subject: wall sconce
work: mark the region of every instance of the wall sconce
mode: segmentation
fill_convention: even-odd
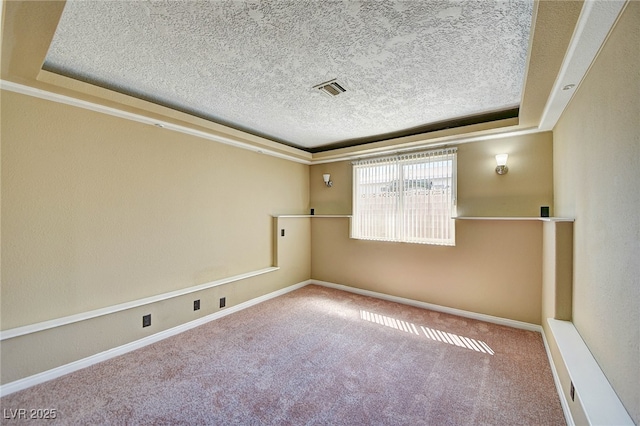
[[[495,170],[498,175],[502,175],[507,174],[508,170],[507,164],[508,154],[499,154],[495,156],[497,166]]]
[[[326,186],[328,187],[332,187],[333,182],[330,179],[330,174],[323,174],[323,180]]]

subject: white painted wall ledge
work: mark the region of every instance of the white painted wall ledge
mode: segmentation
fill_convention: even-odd
[[[549,318],[548,322],[562,358],[588,421],[590,425],[635,425],[602,371],[572,322]]]
[[[141,306],[207,289],[261,275],[279,270],[279,267],[274,266],[237,275],[190,287],[145,298],[110,306],[90,311],[19,327],[0,332],[0,341],[49,329],[74,323],[98,317]]]
[[[477,220],[500,221],[534,221],[557,222],[573,222],[576,220],[572,218],[548,217],[517,217],[519,216],[511,217],[482,217],[484,216],[476,217],[463,217],[454,217],[451,219],[460,220]]]
[[[328,282],[315,280],[307,280],[264,295],[186,323],[151,335],[124,345],[119,346],[74,362],[21,379],[0,386],[0,396],[4,396],[59,377],[143,347],[233,313],[285,294],[311,284],[338,289],[349,292],[417,307],[508,326],[512,327],[541,332],[542,328],[538,325],[475,313],[384,294]]]
[[[310,281],[304,281],[250,300],[203,317],[140,339],[124,345],[119,346],[74,362],[21,379],[0,386],[0,397],[4,396],[59,377],[124,354],[170,337],[220,318],[298,289],[308,285]]]
[[[350,218],[353,216],[349,215],[323,215],[321,214],[317,215],[313,214],[315,215],[276,215],[272,217],[279,218]]]

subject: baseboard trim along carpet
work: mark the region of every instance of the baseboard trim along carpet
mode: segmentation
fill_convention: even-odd
[[[542,327],[538,325],[514,320],[508,319],[442,306],[338,284],[319,280],[308,280],[250,300],[206,316],[160,332],[146,337],[70,363],[0,386],[0,396],[4,396],[50,380],[143,347],[175,335],[190,329],[287,293],[303,287],[309,284],[313,284],[398,303],[434,311],[530,331],[542,332]]]
[[[0,396],[4,396],[59,377],[146,346],[196,327],[250,307],[268,300],[301,288],[312,282],[308,280],[247,301],[212,314],[148,336],[143,338],[67,364],[0,386]]]
[[[558,373],[553,360],[543,328],[539,325],[523,322],[477,313],[456,309],[414,300],[347,286],[334,283],[316,280],[311,280],[312,284],[338,289],[349,292],[422,308],[488,322],[541,333],[545,349],[550,366],[557,393],[559,397],[562,409],[568,426],[576,426],[571,414],[567,400],[563,391]]]
[[[259,424],[263,425],[300,424],[458,425],[467,424],[510,425],[515,424],[560,426],[566,424],[540,334],[534,332],[429,310],[310,283],[303,287],[133,351],[1,398],[8,424],[21,423],[15,411],[25,407],[55,408],[56,421],[68,424]]]
[[[324,286],[362,295],[404,304],[430,310],[488,322],[531,331],[537,331],[542,335],[542,339],[549,363],[560,402],[567,426],[575,426],[567,398],[565,396],[560,383],[560,378],[552,357],[544,330],[541,326],[535,324],[466,311],[462,310],[404,298],[348,286],[325,281],[311,280],[312,284]]]
[[[488,315],[448,307],[390,295],[334,283],[316,280],[309,280],[313,284],[333,288],[353,293],[385,300],[416,307],[434,311],[458,316],[487,322],[531,331],[542,332],[542,328],[540,325]]]

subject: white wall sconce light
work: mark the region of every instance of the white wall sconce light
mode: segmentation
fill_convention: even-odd
[[[323,174],[323,180],[326,186],[328,187],[332,187],[333,182],[330,179],[330,174]]]
[[[499,154],[495,156],[497,166],[495,170],[498,175],[502,175],[507,174],[508,170],[509,170],[506,164],[507,164],[508,154]]]

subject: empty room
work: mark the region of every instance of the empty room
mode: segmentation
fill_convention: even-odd
[[[544,1],[522,0],[364,1],[170,1],[6,1],[1,4],[0,158],[0,405],[3,423],[116,424],[629,425],[640,424],[640,14],[640,1]]]

